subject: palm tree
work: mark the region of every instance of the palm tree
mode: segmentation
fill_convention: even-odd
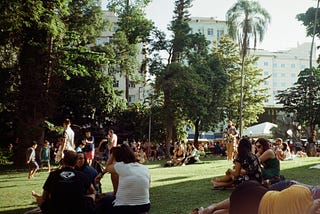
[[[318,11],[319,7],[319,3],[320,1],[318,0],[317,1],[317,7],[315,12],[315,16],[313,29],[312,40],[310,54],[310,69],[312,69],[312,57],[313,53],[314,41],[316,33],[317,21]]]
[[[245,62],[245,58],[248,53],[248,49],[250,46],[250,41],[254,41],[254,50],[256,47],[257,41],[262,42],[267,26],[270,22],[271,18],[269,14],[265,9],[261,7],[259,3],[255,1],[245,0],[240,0],[236,3],[227,11],[226,18],[230,37],[236,41],[238,41],[241,57],[241,73],[240,100],[239,113],[240,111],[239,120],[240,137],[242,134],[242,119],[243,97],[244,68]]]

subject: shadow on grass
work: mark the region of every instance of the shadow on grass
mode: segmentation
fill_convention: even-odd
[[[169,178],[157,180],[157,182],[175,181],[175,184],[168,184],[152,187],[150,190],[151,207],[150,214],[186,214],[196,207],[206,207],[213,203],[216,203],[229,197],[232,191],[233,190],[211,190],[211,184],[209,178],[194,180],[183,174],[176,174]],[[320,185],[320,177],[315,175],[319,175],[320,169],[309,169],[310,167],[315,165],[315,161],[320,161],[315,159],[309,163],[308,160],[301,165],[299,165],[299,160],[285,163],[289,168],[281,170],[281,174],[287,179],[292,179],[304,183],[314,185]],[[21,214],[33,208],[29,205],[23,204],[25,205],[15,206],[0,207],[0,209],[13,209],[6,211],[0,211],[0,214]],[[165,161],[156,161],[150,163],[151,168],[155,167],[164,169],[163,174],[167,168],[164,168],[159,164]],[[216,172],[214,171],[208,171],[208,177],[214,174]],[[206,162],[211,162],[207,159],[205,159]],[[212,166],[208,165],[208,169]],[[24,206],[24,208],[20,207]]]
[[[9,186],[0,186],[0,188],[10,188],[18,186],[16,185],[13,185]],[[1,182],[2,182],[2,181],[1,180]]]
[[[176,180],[180,180],[188,178],[188,176],[176,176],[178,177],[173,177],[164,179],[156,180],[160,182],[171,181]]]
[[[33,208],[22,208],[24,209],[19,209],[4,211],[0,211],[0,214],[22,214],[32,209]]]

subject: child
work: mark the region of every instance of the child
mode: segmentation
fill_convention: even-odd
[[[38,163],[36,161],[36,155],[35,151],[37,147],[37,142],[35,141],[33,141],[33,145],[27,149],[26,156],[26,162],[28,166],[29,170],[29,174],[28,177],[29,179],[33,178],[35,174],[39,167]]]
[[[48,172],[52,171],[51,170],[50,161],[50,145],[49,141],[45,140],[44,144],[40,150],[40,154],[39,154],[41,166],[41,169],[43,169],[43,165],[46,164],[48,167]]]

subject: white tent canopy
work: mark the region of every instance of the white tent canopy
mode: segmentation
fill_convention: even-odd
[[[249,128],[245,129],[243,134],[244,136],[246,135],[250,137],[270,137],[272,133],[271,130],[273,127],[277,127],[277,125],[269,122],[265,122],[263,123],[248,127]]]

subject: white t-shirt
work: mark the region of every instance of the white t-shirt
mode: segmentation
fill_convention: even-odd
[[[64,131],[63,138],[67,139],[66,140],[65,150],[70,150],[74,151],[75,150],[74,137],[74,131],[69,127]]]
[[[145,166],[141,164],[137,163],[132,163],[126,164],[122,162],[117,162],[114,166],[115,170],[119,176],[119,183],[115,201],[114,202],[114,206],[129,205],[141,205],[150,203],[149,195],[150,179],[151,181],[149,169]]]

